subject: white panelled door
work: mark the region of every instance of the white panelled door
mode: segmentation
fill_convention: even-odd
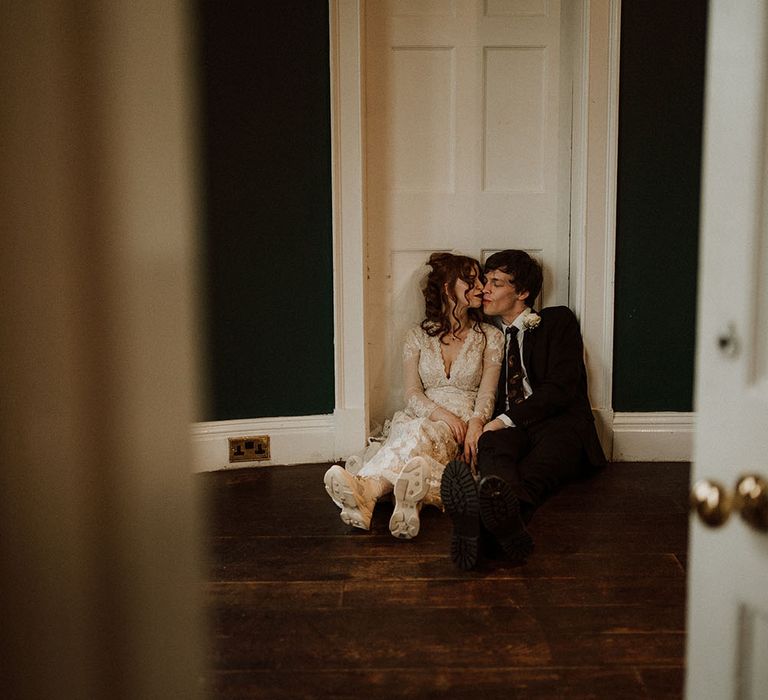
[[[483,259],[494,250],[516,247],[531,251],[545,266],[544,304],[568,303],[571,88],[570,34],[577,23],[561,13],[560,0],[376,0],[365,4],[365,114],[368,268],[366,340],[369,350],[370,414],[375,424],[401,406],[400,350],[405,328],[422,318],[423,304],[418,285],[424,263],[432,250],[455,250]]]
[[[720,527],[707,527],[699,517],[692,518],[689,579],[689,616],[686,696],[691,700],[768,699],[768,533],[760,529],[760,520],[768,526],[768,509],[757,481],[742,481],[744,500],[728,503],[744,474],[768,479],[768,200],[766,106],[768,79],[768,5],[762,0],[711,0],[707,68],[702,223],[696,389],[698,417],[693,481],[715,480],[721,484],[719,508],[716,488],[699,486],[694,490],[700,499],[708,499],[711,517],[732,513]],[[752,513],[752,525],[739,516]],[[745,507],[754,498],[752,511]]]

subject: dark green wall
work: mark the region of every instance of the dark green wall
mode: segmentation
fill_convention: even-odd
[[[706,21],[706,0],[622,0],[619,127],[613,406],[616,411],[692,411],[699,210],[700,163]]]
[[[199,93],[201,120],[201,172],[204,221],[202,258],[206,283],[207,395],[206,420],[323,414],[334,411],[331,177],[328,3],[315,0],[283,0],[271,2],[201,0],[198,4]]]

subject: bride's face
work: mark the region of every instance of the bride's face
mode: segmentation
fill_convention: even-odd
[[[457,308],[479,308],[482,306],[483,294],[483,284],[479,269],[475,268],[471,277],[469,278],[470,284],[466,282],[460,277],[456,279],[454,286],[454,294]]]

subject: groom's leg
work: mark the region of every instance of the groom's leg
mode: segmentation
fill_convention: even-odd
[[[576,477],[583,461],[583,449],[581,441],[577,433],[565,419],[555,419],[538,426],[529,433],[530,447],[517,466],[518,476],[531,507],[535,509],[564,485]]]
[[[490,556],[502,554],[513,561],[524,562],[533,548],[533,541],[526,528],[527,521],[534,509],[530,506],[530,497],[521,478],[520,465],[531,448],[530,438],[525,430],[515,427],[483,433],[478,444],[478,470],[480,478],[478,489],[478,498],[481,516],[484,547]]]
[[[531,446],[530,440],[525,430],[514,427],[483,433],[478,442],[478,456],[477,467],[480,478],[495,476],[504,479],[509,485],[516,496],[523,501],[528,501],[529,497],[523,484],[519,468],[519,464],[525,457]]]

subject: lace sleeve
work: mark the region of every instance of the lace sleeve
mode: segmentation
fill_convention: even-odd
[[[473,417],[480,417],[485,424],[490,418],[494,408],[497,388],[504,352],[504,335],[495,327],[485,327],[486,337],[486,344],[483,355],[483,372],[476,399],[473,413]]]
[[[412,328],[407,332],[403,350],[403,365],[404,397],[407,411],[418,417],[429,417],[438,405],[426,397],[419,372],[419,362],[421,350],[420,335],[423,331],[419,328]]]

